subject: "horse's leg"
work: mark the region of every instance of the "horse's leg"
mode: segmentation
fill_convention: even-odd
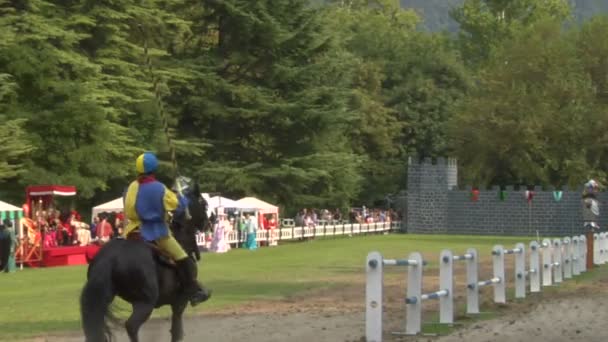
[[[131,342],[138,342],[138,332],[140,328],[149,318],[154,308],[154,304],[142,302],[132,304],[133,311],[131,315],[125,324],[126,329]]]
[[[183,326],[183,322],[182,318],[183,314],[189,300],[185,299],[172,304],[172,311],[171,340],[173,342],[177,342],[182,341],[184,336]]]

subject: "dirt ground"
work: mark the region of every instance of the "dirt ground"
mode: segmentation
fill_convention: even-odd
[[[528,294],[528,299],[499,306],[491,304],[491,288],[482,294],[486,309],[495,313],[495,319],[473,321],[457,314],[456,322],[464,323],[445,336],[404,337],[390,333],[403,330],[405,320],[403,297],[405,290],[401,274],[387,274],[385,281],[385,341],[466,341],[470,342],[503,341],[601,341],[608,341],[608,330],[604,325],[608,320],[608,272],[603,272],[603,277],[577,285],[576,291],[544,291],[538,294]],[[350,286],[336,290],[328,290],[288,299],[278,302],[259,302],[221,311],[211,312],[185,320],[185,341],[226,342],[237,341],[260,342],[309,342],[364,342],[364,283],[359,279]],[[146,322],[140,333],[141,341],[170,341],[169,331],[170,322],[167,318]],[[80,335],[45,337],[30,340],[47,342],[64,341],[69,342],[84,341]],[[423,321],[431,321],[435,307],[431,304],[424,307]],[[435,286],[436,276],[425,277],[425,289]],[[116,333],[118,341],[128,341],[122,328]],[[456,296],[457,303],[464,302],[464,291]],[[455,288],[465,288],[457,280]],[[482,267],[480,275],[490,270]]]

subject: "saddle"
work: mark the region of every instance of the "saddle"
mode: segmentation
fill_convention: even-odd
[[[152,251],[153,255],[157,262],[166,266],[172,267],[176,267],[175,263],[167,253],[162,250],[153,242],[148,242],[143,239],[139,231],[132,231],[126,236],[126,240],[135,241],[140,241],[145,243]]]

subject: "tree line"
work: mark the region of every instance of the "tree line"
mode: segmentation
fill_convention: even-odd
[[[303,0],[68,0],[0,0],[0,117],[5,127],[0,132],[0,180],[4,200],[22,201],[26,184],[67,184],[77,186],[83,208],[120,194],[134,174],[134,160],[143,150],[156,150],[162,160],[161,175],[168,180],[170,160],[161,121],[158,117],[152,81],[145,68],[144,40],[148,38],[154,71],[160,78],[160,92],[175,144],[181,174],[197,178],[205,192],[218,192],[227,197],[256,196],[280,205],[290,214],[303,207],[345,208],[352,204],[381,204],[387,195],[405,189],[408,156],[454,156],[459,159],[462,181],[475,185],[524,184],[578,185],[589,176],[605,181],[607,161],[608,45],[600,38],[608,35],[608,19],[598,15],[578,25],[566,0],[468,0],[450,12],[460,28],[458,34],[420,30],[421,16],[391,0],[337,0],[326,3]]]

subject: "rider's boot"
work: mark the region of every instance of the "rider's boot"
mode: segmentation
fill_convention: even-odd
[[[189,256],[188,258],[176,261],[178,275],[186,295],[189,297],[191,306],[195,306],[207,300],[211,297],[211,291],[198,283],[197,278],[197,270],[196,263]]]

